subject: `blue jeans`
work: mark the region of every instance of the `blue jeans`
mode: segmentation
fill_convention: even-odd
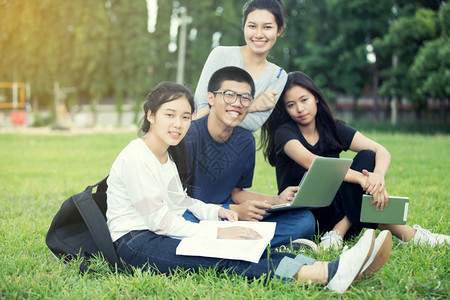
[[[273,222],[277,222],[276,227],[275,234],[271,242],[271,247],[276,247],[285,244],[289,244],[291,240],[302,238],[311,239],[313,238],[315,231],[315,219],[313,214],[308,210],[303,209],[299,210],[285,211],[266,215],[262,221]],[[189,211],[187,209],[183,216],[186,220],[199,223],[199,220]]]
[[[218,272],[236,273],[251,278],[258,278],[265,275],[269,278],[275,277],[275,272],[278,277],[291,278],[295,275],[302,266],[306,264],[311,264],[316,260],[302,255],[295,255],[288,253],[281,253],[264,251],[258,264],[244,261],[213,258],[192,256],[182,256],[176,255],[176,249],[180,240],[161,235],[156,234],[148,230],[139,230],[129,232],[114,242],[118,256],[123,260],[126,265],[144,269],[149,269],[161,273],[169,273],[179,268],[193,272],[198,272],[200,268],[217,268]]]

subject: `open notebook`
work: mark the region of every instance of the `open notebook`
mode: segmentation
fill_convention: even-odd
[[[308,170],[304,175],[299,184],[299,191],[297,192],[293,202],[284,204],[275,205],[266,212],[276,212],[286,210],[296,209],[305,207],[306,208],[322,207],[329,206],[333,200],[349,169],[352,163],[352,159],[321,157],[316,157]]]
[[[177,247],[176,252],[177,255],[211,257],[237,260],[241,260],[258,263],[264,251],[269,244],[274,235],[276,226],[276,222],[261,222],[239,221],[234,222],[203,220],[199,223],[206,223],[211,227],[222,228],[236,226],[241,226],[250,228],[258,232],[262,237],[261,239],[253,240],[221,239],[200,237],[196,236],[182,239],[182,240]]]

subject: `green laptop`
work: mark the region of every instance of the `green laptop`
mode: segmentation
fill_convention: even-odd
[[[408,212],[409,198],[407,197],[389,196],[389,202],[388,206],[384,207],[383,211],[380,210],[376,211],[376,205],[371,204],[373,197],[370,195],[363,195],[362,200],[362,205],[361,210],[360,221],[364,223],[391,224],[395,224],[402,225],[406,224]]]
[[[308,170],[302,178],[299,184],[299,190],[296,194],[293,201],[288,203],[273,205],[272,208],[266,211],[271,213],[280,211],[304,208],[325,207],[331,204],[351,165],[353,160],[344,158],[316,157]]]

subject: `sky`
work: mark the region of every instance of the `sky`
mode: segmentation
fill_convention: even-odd
[[[157,18],[157,14],[158,10],[157,0],[145,0],[147,1],[148,19],[148,30],[151,34],[152,33],[155,31],[155,27]]]
[[[168,46],[168,50],[173,54],[177,49],[177,39],[179,27],[181,26],[180,21],[182,24],[182,19],[180,19],[180,15],[182,10],[186,8],[183,7],[179,7],[173,10],[170,22],[171,23],[170,30],[170,42]],[[158,5],[157,0],[146,0],[148,13],[148,17],[147,28],[148,32],[153,33],[155,30],[157,19],[158,9]],[[213,46],[215,47],[219,45],[221,34],[220,32],[217,32],[213,35],[212,40]],[[189,40],[195,40],[197,32],[196,28],[191,28],[189,34]],[[191,21],[191,19],[188,15],[184,20],[188,25]]]
[[[147,4],[148,16],[148,21],[147,30],[151,33],[155,32],[156,20],[157,22],[158,5],[157,0],[146,0]],[[168,50],[172,53],[176,51],[177,50],[177,46],[176,39],[177,41],[178,28],[179,24],[178,19],[174,13],[171,18],[170,37],[171,37],[170,42],[168,46]]]

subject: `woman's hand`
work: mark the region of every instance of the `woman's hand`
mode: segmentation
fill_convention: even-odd
[[[387,205],[388,205],[389,201],[389,196],[385,188],[384,176],[382,176],[377,173],[368,172],[365,168],[362,172],[362,178],[360,184],[364,191],[368,194],[372,195],[373,199],[371,203],[372,205],[376,204],[376,211],[381,210],[382,212]]]
[[[388,206],[389,202],[389,197],[387,192],[384,188],[381,192],[375,192],[373,195],[373,199],[371,203],[372,205],[376,204],[376,211],[380,210],[383,211],[384,209],[384,207]]]
[[[238,213],[235,212],[231,210],[221,207],[218,212],[218,215],[219,219],[226,219],[231,222],[238,221]]]
[[[275,107],[277,100],[276,96],[278,92],[274,90],[268,90],[258,96],[254,101],[250,108],[250,112],[257,111],[263,111],[267,110],[272,109]]]
[[[293,201],[296,193],[298,192],[299,188],[299,186],[289,186],[277,197],[276,201],[277,202],[273,204],[281,204],[288,203]]]
[[[234,227],[222,228],[218,228],[218,232],[217,237],[219,239],[232,239],[245,240],[249,239],[253,240],[257,239],[261,239],[262,237],[259,233],[250,228],[243,227],[239,226],[232,226]]]
[[[384,176],[378,173],[373,173],[368,171],[364,169],[362,172],[366,179],[366,181],[362,186],[363,190],[368,194],[373,195],[378,192],[382,192],[385,187],[385,183]]]

